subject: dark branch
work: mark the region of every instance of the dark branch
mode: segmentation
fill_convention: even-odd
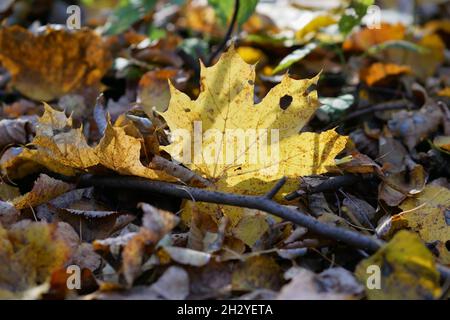
[[[330,191],[334,191],[340,188],[345,187],[352,185],[363,179],[359,176],[355,175],[344,175],[342,176],[330,177],[320,184],[316,186],[310,187],[305,190],[298,190],[288,194],[285,197],[286,200],[290,201],[295,199],[305,194],[311,194]]]
[[[148,180],[140,178],[119,176],[110,177],[100,176],[85,175],[80,177],[79,186],[93,186],[131,189],[148,191],[190,200],[194,199],[197,201],[228,205],[260,210],[282,218],[286,220],[307,228],[312,232],[325,237],[346,243],[351,246],[373,252],[380,248],[381,242],[374,238],[363,235],[359,233],[320,222],[312,217],[292,208],[280,204],[263,196],[253,196],[234,194],[230,194],[174,184],[166,182]]]
[[[380,240],[349,230],[320,222],[312,217],[290,207],[284,206],[264,196],[250,196],[234,194],[230,194],[174,184],[166,182],[148,180],[142,178],[119,176],[110,177],[102,176],[84,175],[79,178],[78,183],[79,187],[95,186],[100,187],[121,188],[148,191],[190,200],[194,199],[197,201],[235,206],[243,207],[260,210],[277,216],[301,226],[306,227],[310,231],[327,238],[337,240],[356,248],[373,252],[379,249],[384,243]],[[443,279],[450,279],[450,269],[442,265],[436,265]]]
[[[224,50],[230,38],[235,27],[238,15],[240,4],[240,0],[235,0],[235,3],[233,15],[227,31],[225,37],[215,51],[212,53],[207,62],[207,65],[210,66],[213,62],[216,57]]]
[[[272,199],[280,190],[284,185],[286,182],[286,177],[284,177],[280,179],[275,185],[264,197],[267,199]]]

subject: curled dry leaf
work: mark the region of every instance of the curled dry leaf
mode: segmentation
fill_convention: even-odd
[[[178,263],[185,265],[200,267],[206,265],[210,261],[212,256],[211,254],[186,248],[177,247],[171,246],[164,246],[158,254],[160,256],[169,255],[170,259]]]
[[[37,216],[43,220],[52,221],[62,221],[66,222],[72,226],[84,241],[91,241],[105,238],[124,227],[136,218],[132,215],[122,212],[112,211],[97,201],[92,196],[92,189],[78,189],[66,193],[42,205],[37,208]]]
[[[416,234],[402,230],[396,234],[392,240],[378,251],[372,256],[360,262],[356,269],[355,274],[360,281],[365,284],[378,285],[372,282],[374,278],[368,279],[375,272],[382,277],[379,284],[379,289],[371,289],[365,286],[367,298],[375,300],[395,299],[431,299],[439,297],[440,293],[439,280],[439,274],[436,268],[433,256]]]
[[[259,105],[254,105],[253,98],[255,67],[245,63],[233,47],[224,53],[216,65],[208,68],[202,65],[201,76],[201,93],[194,102],[185,94],[170,86],[171,96],[168,110],[161,114],[167,122],[172,134],[172,144],[163,148],[175,159],[211,181],[215,185],[211,188],[227,192],[250,194],[262,194],[268,191],[276,181],[285,176],[289,179],[284,190],[295,189],[299,175],[317,174],[326,172],[328,167],[334,166],[334,158],[345,146],[347,138],[338,135],[333,129],[320,134],[310,133],[298,133],[318,108],[317,91],[308,91],[316,84],[317,78],[302,80],[295,80],[285,76],[280,84],[274,87]],[[184,208],[182,217],[188,224],[193,206],[205,214],[209,214],[215,219],[223,214],[230,218],[230,229],[234,228],[245,214],[241,208],[187,202]],[[259,237],[264,232],[264,228],[259,231]],[[198,133],[203,136],[199,143]],[[252,235],[247,241],[257,238]],[[236,143],[235,139],[245,139]]]
[[[19,210],[31,207],[34,207],[47,202],[74,188],[74,185],[61,181],[52,178],[42,173],[35,182],[33,187],[31,191],[23,195],[12,200],[13,205],[14,204],[15,208]]]
[[[25,144],[29,141],[30,137],[34,130],[33,124],[30,120],[26,119],[22,119],[4,119],[0,121],[0,150],[3,150],[3,148],[10,145],[21,144]]]
[[[137,128],[130,122],[125,122],[119,119],[115,126],[108,122],[104,135],[96,147],[89,146],[81,128],[74,128],[72,118],[66,116],[64,112],[56,111],[45,103],[45,111],[38,124],[35,137],[32,142],[33,149],[24,148],[19,150],[15,149],[8,157],[3,156],[0,167],[11,178],[21,177],[44,166],[54,172],[66,175],[74,175],[79,171],[95,171],[95,167],[100,165],[124,175],[133,175],[158,180],[174,181],[175,179],[161,171],[153,169],[143,165],[140,159],[143,140]],[[33,163],[40,165],[34,167]]]
[[[123,260],[122,264],[124,277],[128,285],[132,285],[133,281],[141,272],[141,266],[160,240],[178,224],[178,217],[169,212],[158,209],[146,203],[141,203],[137,206],[145,213],[142,219],[142,226],[137,234],[127,241],[123,249],[122,256]]]
[[[101,77],[106,73],[112,62],[109,52],[98,35],[93,31],[86,29],[74,31],[58,30],[49,27],[40,34],[36,35],[19,26],[13,26],[0,29],[0,60],[13,76],[13,86],[24,95],[38,101],[47,101],[55,99],[67,93],[76,91],[88,86],[99,86]]]

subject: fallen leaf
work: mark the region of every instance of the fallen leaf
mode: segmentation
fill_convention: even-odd
[[[149,71],[142,76],[139,83],[137,102],[141,104],[148,117],[153,118],[153,108],[159,112],[164,112],[168,108],[170,97],[170,91],[168,81],[170,80],[175,86],[181,90],[184,89],[186,81],[188,80],[188,76],[184,71],[173,69],[163,69],[159,70],[155,70]]]
[[[35,182],[33,187],[31,191],[23,195],[12,200],[13,205],[14,204],[15,208],[19,210],[27,208],[34,207],[47,202],[74,188],[74,185],[61,181],[52,178],[42,173]]]
[[[380,28],[368,29],[370,28],[363,28],[362,30],[355,33],[345,40],[343,44],[343,49],[347,51],[366,51],[371,47],[375,45],[383,43],[387,41],[398,40],[404,39],[405,35],[405,27],[400,24],[390,24],[382,23]]]
[[[315,274],[315,273],[306,269],[297,267],[290,283],[282,287],[280,292],[277,297],[278,300],[353,300],[360,299],[363,295],[364,289],[362,285],[357,281],[352,273],[342,268],[334,268],[326,270],[319,274]]]
[[[248,194],[262,194],[270,189],[277,180],[285,176],[289,179],[284,190],[294,189],[299,176],[326,172],[328,167],[334,166],[334,158],[345,146],[347,138],[339,135],[332,129],[321,134],[309,133],[297,134],[317,109],[318,105],[316,91],[308,92],[308,88],[316,83],[318,77],[308,80],[295,80],[285,76],[280,84],[273,88],[259,105],[253,105],[253,85],[255,74],[255,67],[245,63],[232,47],[221,58],[217,64],[209,68],[202,67],[201,85],[202,91],[195,101],[171,86],[171,98],[168,110],[161,114],[167,122],[172,134],[172,144],[161,148],[171,154],[174,159],[181,162],[198,174],[207,178],[221,191]],[[182,216],[189,224],[191,210],[194,205],[202,212],[218,217],[223,213],[230,218],[230,229],[235,227],[244,214],[241,208],[186,202]],[[246,137],[247,129],[251,133]],[[236,143],[235,139],[244,139]],[[226,133],[232,136],[225,137]]]
[[[27,219],[15,224],[8,230],[4,229],[0,224],[0,296],[3,298],[20,298],[26,290],[42,284],[49,280],[52,272],[62,267],[68,261],[70,253],[70,248],[66,242],[58,237],[57,228],[57,224],[49,224],[38,222],[32,222]]]
[[[178,263],[185,265],[200,267],[206,265],[211,259],[211,254],[207,253],[186,248],[177,247],[171,246],[162,247],[163,254],[167,254],[172,260]]]
[[[329,15],[317,15],[308,22],[307,24],[297,31],[295,35],[296,39],[307,42],[311,40],[318,31],[323,28],[337,23],[337,20],[333,17]]]
[[[170,231],[175,227],[178,222],[178,218],[171,213],[163,210],[158,209],[148,204],[141,203],[137,206],[145,213],[142,219],[143,224],[138,233],[129,239],[124,246],[122,254],[123,262],[122,261],[123,273],[127,284],[131,286],[134,280],[141,272],[141,267],[146,256],[151,253],[159,241]]]
[[[40,34],[34,34],[19,26],[12,26],[0,29],[0,60],[4,66],[12,74],[14,87],[24,95],[38,101],[47,101],[55,99],[69,92],[75,92],[86,86],[98,86],[101,78],[106,72],[111,64],[110,54],[102,42],[101,38],[93,31],[86,29],[74,31],[57,30],[49,27]]]
[[[411,299],[415,300],[420,299],[435,299],[440,296],[439,274],[436,268],[433,255],[425,246],[416,234],[404,230],[398,232],[390,242],[379,250],[373,255],[359,263],[355,272],[356,277],[363,283],[366,284],[365,289],[367,297],[372,300]],[[380,282],[380,287],[371,289],[367,285],[372,278],[378,275],[381,277]],[[380,273],[372,273],[376,269],[380,270]]]
[[[281,284],[280,268],[276,262],[272,258],[262,255],[258,255],[247,259],[243,262],[239,264],[233,272],[232,277],[232,289],[238,291],[251,291],[262,288],[267,289],[278,290]]]
[[[422,240],[427,243],[434,244],[439,253],[438,260],[445,264],[450,264],[450,253],[448,249],[448,244],[450,240],[450,224],[447,217],[450,206],[450,190],[444,187],[428,184],[422,192],[404,201],[399,207],[404,211],[398,215],[399,223],[406,221],[408,228],[418,233]]]
[[[398,76],[403,74],[407,74],[411,72],[411,68],[409,66],[405,66],[388,63],[382,63],[378,62],[372,64],[367,68],[361,70],[360,75],[362,80],[364,80],[369,86],[378,85],[387,81],[393,77]]]
[[[431,133],[436,131],[443,118],[443,114],[439,107],[438,107],[433,103],[427,103],[419,111],[401,111],[393,115],[392,119],[388,121],[388,126],[394,136],[402,138],[402,139],[410,151],[421,141],[427,137]]]
[[[10,145],[21,144],[23,145],[29,142],[30,137],[34,130],[32,122],[26,119],[22,119],[4,119],[0,121],[0,149]]]

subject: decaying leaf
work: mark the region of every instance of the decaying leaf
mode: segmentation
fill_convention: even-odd
[[[362,261],[357,267],[355,273],[357,277],[365,286],[366,294],[369,299],[433,299],[439,297],[440,293],[439,280],[439,274],[436,268],[433,255],[425,246],[416,234],[402,230],[396,234],[392,240],[378,251],[372,256]],[[375,281],[381,276],[379,284]]]
[[[0,121],[0,150],[9,145],[20,144],[25,144],[28,142],[31,135],[34,129],[33,124],[30,120],[26,119],[22,119],[4,119]]]
[[[431,133],[436,131],[443,118],[443,114],[440,108],[433,103],[428,103],[417,111],[401,111],[395,114],[388,123],[389,128],[395,136],[402,138],[406,145],[410,150]]]
[[[44,283],[49,280],[52,272],[62,267],[68,261],[70,253],[70,248],[67,242],[59,237],[56,224],[47,224],[39,222],[32,222],[28,220],[23,220],[7,230],[0,225],[0,297],[5,298],[19,298],[26,290]]]
[[[326,270],[319,274],[313,272],[306,269],[297,267],[287,271],[294,271],[291,282],[283,287],[277,297],[280,300],[349,300],[358,299],[363,296],[364,289],[362,285],[357,281],[352,273],[342,268],[334,268]]]
[[[395,224],[400,225],[406,221],[407,227],[417,232],[423,241],[433,245],[439,253],[437,260],[445,264],[450,264],[450,253],[448,249],[448,245],[450,240],[450,222],[447,216],[450,208],[450,189],[432,184],[428,184],[422,192],[404,201],[399,207],[404,211],[398,215]]]
[[[294,188],[298,176],[323,173],[329,167],[334,165],[334,158],[345,146],[347,138],[340,136],[333,130],[321,134],[309,133],[298,133],[314,113],[318,106],[316,91],[308,91],[310,87],[315,85],[317,78],[306,80],[295,80],[285,76],[280,84],[273,88],[261,103],[253,105],[253,92],[255,68],[245,63],[232,47],[223,55],[217,64],[209,68],[202,66],[201,93],[195,101],[171,86],[171,98],[168,110],[162,114],[171,129],[172,144],[162,148],[201,176],[210,179],[218,190],[247,194],[261,194],[269,190],[277,180],[284,176],[289,178],[285,190]],[[223,206],[196,204],[189,203],[185,208],[183,214],[185,220],[190,221],[189,210],[194,205],[201,211],[216,217],[223,213],[229,217],[231,228],[235,227],[243,215],[242,209]]]
[[[280,268],[276,262],[270,257],[259,255],[247,259],[238,266],[237,266],[232,275],[232,289],[239,291],[252,291],[256,289],[261,289],[261,288],[277,290],[281,284]]]
[[[54,179],[44,174],[41,174],[35,183],[31,191],[23,195],[12,200],[12,202],[16,208],[20,210],[23,209],[36,206],[47,202],[74,188],[74,186],[68,183]]]
[[[13,86],[23,94],[38,101],[47,101],[52,100],[70,92],[74,92],[86,86],[98,86],[101,78],[108,69],[111,63],[111,59],[108,51],[99,36],[93,31],[86,29],[74,31],[57,30],[49,27],[41,34],[34,34],[19,26],[13,26],[0,29],[0,60],[13,76]]]
[[[163,210],[158,209],[148,204],[142,203],[138,205],[144,213],[143,224],[138,233],[128,240],[124,246],[122,254],[123,262],[123,271],[127,285],[132,285],[133,281],[141,272],[141,267],[144,260],[152,251],[160,240],[171,230],[175,227],[178,222],[178,218],[171,213]]]

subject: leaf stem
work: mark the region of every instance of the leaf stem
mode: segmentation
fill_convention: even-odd
[[[240,0],[235,0],[235,3],[233,15],[230,23],[228,29],[224,38],[217,49],[211,54],[207,62],[207,65],[210,66],[218,55],[224,50],[231,36],[236,24],[240,5]]]

